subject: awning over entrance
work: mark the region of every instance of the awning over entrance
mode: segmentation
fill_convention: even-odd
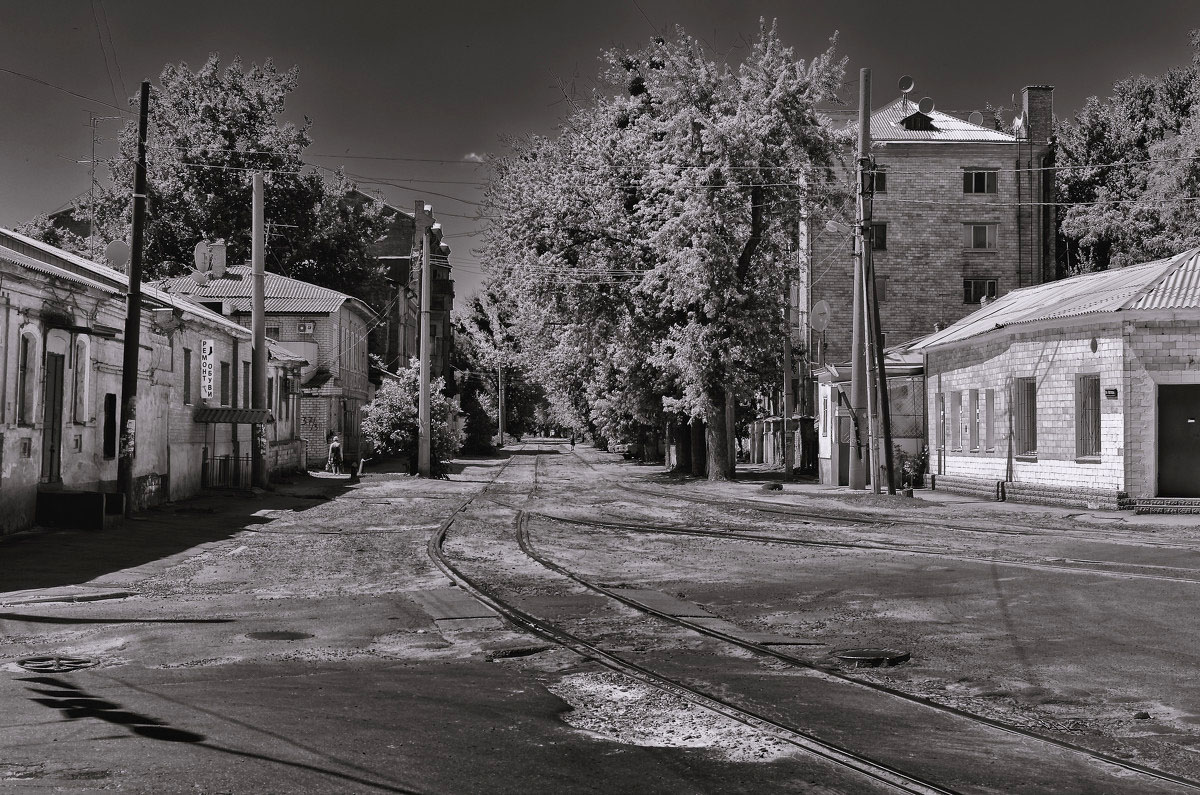
[[[204,407],[196,410],[193,421],[200,423],[245,424],[271,424],[276,422],[269,409],[260,409],[217,407]]]

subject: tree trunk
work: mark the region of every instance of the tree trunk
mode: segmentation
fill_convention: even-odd
[[[692,462],[691,430],[687,422],[676,422],[674,428],[674,434],[676,445],[676,451],[673,472],[686,473],[691,472]]]
[[[690,447],[691,471],[693,475],[701,477],[706,474],[706,428],[702,421],[696,418],[692,418],[689,423],[690,439],[691,443]]]
[[[725,481],[730,479],[731,465],[729,454],[726,391],[723,387],[719,386],[708,389],[708,406],[705,413],[706,417],[707,469],[709,481]]]

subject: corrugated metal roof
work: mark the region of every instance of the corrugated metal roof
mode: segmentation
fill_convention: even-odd
[[[267,337],[268,353],[271,360],[290,363],[296,363],[304,365],[308,364],[307,360],[293,352],[277,341]]]
[[[1092,273],[1045,284],[1012,291],[941,331],[936,332],[913,344],[913,350],[924,350],[969,339],[1000,328],[1039,321],[1121,311],[1164,309],[1200,309],[1200,247],[1169,258],[1120,269]]]
[[[928,114],[935,130],[908,130],[901,124],[902,120],[919,110],[916,103],[902,97],[873,112],[871,118],[871,134],[873,142],[906,141],[963,142],[979,142],[1012,143],[1016,140],[1014,136],[934,110]]]
[[[328,288],[267,271],[264,278],[265,312],[282,314],[335,313],[345,302],[349,301],[373,318],[375,312],[358,299]],[[211,280],[202,286],[196,284],[192,276],[188,275],[161,280],[157,284],[170,293],[185,296],[192,301],[224,300],[229,302],[234,312],[249,312],[253,284],[251,267],[246,265],[229,266],[224,277]]]
[[[103,282],[88,278],[67,270],[32,258],[4,246],[0,246],[0,258],[27,269],[46,275],[90,287],[111,294],[119,294],[123,292]]]

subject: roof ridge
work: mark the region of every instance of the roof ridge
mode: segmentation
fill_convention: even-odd
[[[1200,252],[1200,246],[1185,251],[1171,259],[1159,274],[1118,307],[1117,311],[1127,310],[1143,297],[1157,288],[1173,273],[1181,268],[1187,261]],[[1146,263],[1149,265],[1154,263]]]

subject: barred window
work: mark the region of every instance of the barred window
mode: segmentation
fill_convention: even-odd
[[[1034,456],[1037,452],[1037,391],[1036,380],[1031,377],[1015,379],[1015,418],[1014,429],[1015,452],[1019,455]]]
[[[1101,455],[1101,441],[1100,376],[1094,374],[1078,375],[1076,383],[1076,436],[1078,457],[1097,457]]]

